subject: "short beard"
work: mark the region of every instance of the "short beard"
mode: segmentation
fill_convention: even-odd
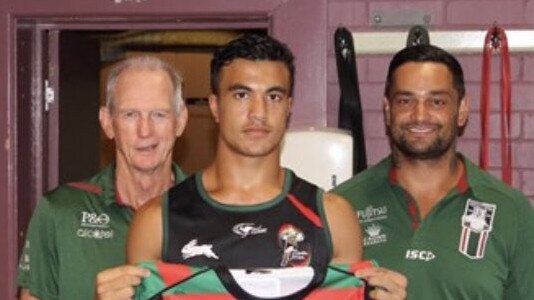
[[[392,139],[392,143],[394,147],[398,149],[404,156],[410,159],[425,160],[429,160],[436,159],[441,157],[450,149],[452,145],[452,141],[447,143],[441,138],[437,139],[433,144],[428,147],[424,149],[416,149],[410,146],[404,138],[400,138],[402,139],[398,141]]]
[[[449,139],[438,137],[430,146],[423,149],[418,149],[411,146],[404,136],[400,136],[398,139],[394,137],[389,128],[388,133],[390,137],[390,142],[393,148],[395,148],[407,158],[417,160],[431,160],[436,159],[441,157],[454,146],[455,142],[455,138],[457,134],[457,130],[453,130]]]

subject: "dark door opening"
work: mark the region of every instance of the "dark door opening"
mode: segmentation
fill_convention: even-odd
[[[60,184],[85,179],[114,160],[114,144],[102,134],[98,120],[98,111],[105,98],[105,83],[108,70],[117,61],[126,57],[142,55],[152,55],[160,57],[175,66],[184,76],[183,94],[189,110],[189,120],[184,134],[177,140],[173,158],[188,174],[206,167],[214,156],[216,139],[216,127],[208,110],[207,99],[210,92],[209,83],[209,62],[216,47],[249,30],[179,30],[125,31],[111,30],[107,31],[81,30],[40,30],[26,26],[18,32],[19,65],[18,84],[19,102],[18,138],[21,157],[28,157],[18,164],[19,179],[18,194],[19,203],[18,218],[19,233],[18,238],[18,251],[22,247],[28,223],[34,207],[42,194]],[[265,34],[267,30],[253,30]]]

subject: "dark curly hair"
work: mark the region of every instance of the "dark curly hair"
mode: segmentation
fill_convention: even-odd
[[[282,62],[288,68],[290,75],[290,89],[289,94],[292,95],[294,83],[294,74],[295,70],[294,63],[294,57],[292,53],[286,45],[267,35],[247,34],[232,41],[215,51],[211,64],[210,83],[213,94],[219,94],[219,86],[221,70],[223,67],[229,64],[235,59],[240,58],[248,60],[261,60]]]
[[[445,65],[451,73],[453,77],[453,84],[461,100],[465,95],[465,86],[462,67],[456,58],[448,52],[438,47],[430,45],[417,45],[405,48],[395,54],[391,61],[389,66],[384,94],[388,98],[391,91],[393,77],[393,73],[402,65],[409,62],[418,62],[416,63],[430,62],[441,63]]]

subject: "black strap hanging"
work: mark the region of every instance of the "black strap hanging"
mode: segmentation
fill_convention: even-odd
[[[351,32],[343,27],[339,27],[335,33],[335,50],[338,76],[338,80],[340,87],[340,101],[338,119],[338,128],[345,129],[351,131],[353,138],[353,174],[356,174],[367,168],[367,163],[363,125],[363,119],[360,96],[358,81],[355,51]]]

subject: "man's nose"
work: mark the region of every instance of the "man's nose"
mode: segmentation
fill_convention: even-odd
[[[138,132],[139,136],[144,137],[151,135],[153,130],[153,122],[149,116],[143,116],[142,118],[141,116],[138,126]]]
[[[251,118],[260,120],[264,120],[266,117],[267,108],[266,104],[266,100],[261,97],[257,96],[255,96],[252,100],[251,98],[250,106],[250,110],[249,114]]]
[[[422,121],[426,119],[428,115],[427,107],[426,102],[425,100],[418,100],[415,105],[413,111],[413,118],[417,121]]]

